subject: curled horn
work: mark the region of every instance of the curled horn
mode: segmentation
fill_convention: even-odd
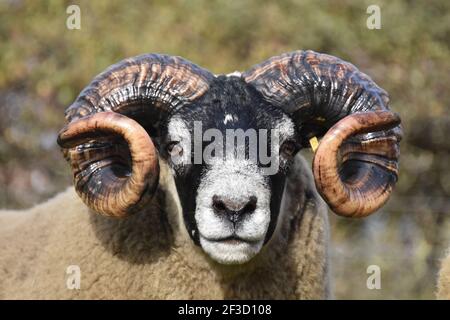
[[[93,210],[104,215],[116,217],[123,217],[138,211],[150,200],[158,184],[159,175],[158,154],[150,136],[157,135],[161,121],[165,121],[171,113],[188,104],[203,95],[209,87],[209,83],[214,77],[211,73],[181,58],[154,54],[148,54],[124,60],[112,66],[96,77],[80,94],[72,105],[67,108],[66,113],[67,125],[59,132],[58,141],[66,158],[70,162],[73,172],[75,189],[83,201]]]
[[[258,90],[266,100],[287,112],[296,123],[301,136],[303,146],[307,146],[309,139],[316,136],[323,136],[313,160],[313,169],[316,186],[319,192],[334,212],[340,215],[350,217],[362,217],[371,214],[386,202],[397,180],[398,172],[399,143],[402,137],[399,116],[389,111],[388,105],[389,101],[387,93],[379,87],[368,77],[351,64],[335,57],[310,51],[298,51],[271,58],[247,71],[243,75],[244,79]]]

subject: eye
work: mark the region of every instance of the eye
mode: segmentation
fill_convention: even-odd
[[[294,156],[298,150],[298,148],[297,144],[293,141],[288,140],[283,143],[280,149],[280,153],[284,156],[288,158],[290,158]]]
[[[166,148],[168,154],[172,157],[178,157],[183,155],[183,149],[178,141],[173,141],[168,144]]]

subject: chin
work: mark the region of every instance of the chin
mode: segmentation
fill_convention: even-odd
[[[260,252],[264,242],[264,239],[256,241],[249,242],[241,240],[232,240],[212,241],[200,236],[200,244],[203,250],[215,261],[221,264],[230,265],[234,265],[243,264],[249,261]]]

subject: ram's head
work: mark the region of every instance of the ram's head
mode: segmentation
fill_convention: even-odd
[[[400,133],[399,117],[388,110],[388,95],[368,77],[360,72],[352,65],[334,57],[309,51],[299,51],[272,58],[246,72],[223,76],[217,76],[179,57],[151,54],[128,59],[112,66],[93,80],[66,111],[67,124],[60,134],[58,140],[73,168],[75,188],[85,203],[97,213],[115,217],[124,217],[140,210],[148,204],[158,184],[160,156],[166,160],[172,169],[181,203],[185,225],[194,242],[216,261],[227,264],[246,263],[269,241],[276,227],[286,178],[293,158],[302,147],[308,147],[310,138],[322,137],[313,161],[313,171],[317,189],[333,211],[343,216],[362,217],[374,212],[387,200],[397,179]]]

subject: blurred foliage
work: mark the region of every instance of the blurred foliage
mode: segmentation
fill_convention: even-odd
[[[40,202],[70,184],[70,172],[55,143],[56,134],[64,122],[63,111],[90,80],[109,65],[127,57],[149,52],[157,52],[183,56],[216,73],[228,73],[235,70],[243,70],[271,56],[298,49],[310,49],[338,56],[353,63],[390,93],[392,108],[401,114],[405,133],[402,148],[400,180],[391,200],[378,214],[363,220],[340,219],[332,215],[332,252],[335,298],[433,298],[438,264],[446,246],[450,243],[450,138],[449,114],[450,92],[450,1],[264,1],[199,1],[39,1],[3,0],[0,5],[0,207],[21,208]],[[382,290],[368,290],[366,286],[366,267],[372,264],[380,265],[382,273]],[[81,30],[67,30],[66,25],[66,9],[72,3],[81,7]],[[379,31],[366,28],[367,7],[372,4],[380,5],[382,27]]]

